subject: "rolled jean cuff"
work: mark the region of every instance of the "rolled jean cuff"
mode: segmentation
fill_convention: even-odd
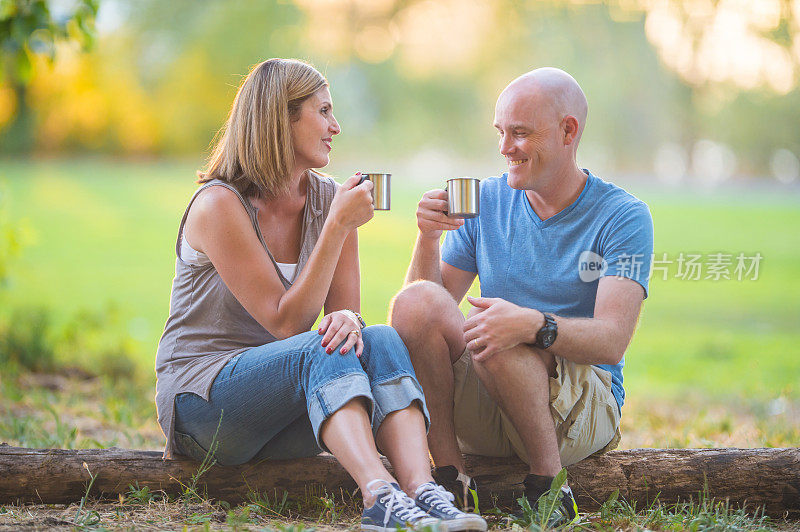
[[[309,417],[315,438],[320,448],[327,452],[330,452],[321,440],[320,429],[324,421],[348,402],[357,397],[363,397],[368,400],[370,419],[374,419],[375,403],[368,378],[364,373],[349,373],[328,381],[312,393],[307,399]]]
[[[407,408],[416,400],[418,401],[424,418],[427,432],[430,426],[430,418],[422,389],[416,378],[410,375],[401,375],[380,383],[373,384],[372,391],[375,401],[372,429],[376,436],[381,424],[387,415],[393,412]]]

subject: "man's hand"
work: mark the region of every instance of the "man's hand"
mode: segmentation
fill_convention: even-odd
[[[467,319],[464,325],[464,338],[466,345],[472,352],[473,359],[478,361],[487,360],[499,352],[509,349],[523,343],[530,343],[535,341],[537,332],[544,324],[544,318],[541,312],[534,309],[524,308],[499,298],[475,298],[467,296],[469,303],[474,306],[477,313]]]
[[[418,227],[421,237],[439,240],[443,230],[454,230],[459,228],[464,223],[463,219],[454,218],[450,218],[445,214],[448,205],[447,200],[447,192],[441,189],[437,190],[432,190],[425,193],[418,204],[418,209],[416,214]]]

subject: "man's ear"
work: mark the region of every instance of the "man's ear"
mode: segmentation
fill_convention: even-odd
[[[579,124],[576,118],[572,115],[568,115],[562,120],[562,125],[564,132],[564,145],[567,146],[571,145],[575,140],[577,136],[579,129]]]

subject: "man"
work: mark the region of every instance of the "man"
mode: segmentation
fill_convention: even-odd
[[[631,339],[647,289],[653,242],[652,220],[647,205],[618,187],[578,167],[575,154],[586,122],[587,101],[578,83],[564,71],[544,67],[521,76],[504,89],[496,104],[494,125],[499,135],[499,147],[508,164],[508,173],[481,182],[480,217],[461,221],[446,216],[446,191],[434,190],[424,194],[416,211],[419,231],[404,289],[394,299],[389,319],[406,344],[430,409],[431,425],[428,438],[438,480],[459,495],[475,487],[465,470],[462,452],[490,456],[518,456],[530,466],[523,487],[531,505],[543,494],[562,467],[615,447],[620,440],[619,423],[624,396],[622,373],[625,351]],[[569,488],[564,487],[554,526],[576,520],[577,508]],[[457,307],[477,275],[483,297],[467,299],[473,307],[466,320]],[[440,254],[439,243],[443,229],[448,231]]]

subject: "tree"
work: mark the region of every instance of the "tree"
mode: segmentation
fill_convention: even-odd
[[[77,0],[69,4],[59,4],[59,10],[51,9],[48,0],[0,0],[0,67],[0,82],[9,84],[12,89],[18,109],[15,117],[0,137],[0,142],[11,152],[25,147],[26,139],[30,138],[30,130],[33,126],[32,119],[25,100],[27,86],[33,76],[34,56],[42,56],[51,61],[55,58],[59,44],[72,42],[87,50],[94,42],[95,28],[94,23],[98,8],[98,0]]]

